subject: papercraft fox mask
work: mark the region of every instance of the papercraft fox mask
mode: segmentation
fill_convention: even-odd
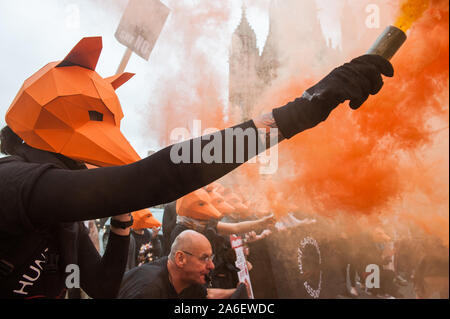
[[[219,193],[214,190],[215,191],[210,192],[209,194],[211,198],[211,201],[215,208],[223,215],[228,215],[234,212],[235,208],[227,202],[225,200]]]
[[[212,203],[217,210],[223,215],[228,215],[234,212],[235,208],[227,202],[225,200],[223,196],[222,195],[225,190],[225,189],[220,183],[216,182],[212,182],[212,183],[204,187],[204,188],[208,193],[211,197]]]
[[[195,219],[204,220],[217,219],[221,218],[221,213],[216,209],[212,203],[212,200],[209,194],[202,188],[191,193],[186,195],[180,199],[176,203],[176,211],[179,216],[183,216],[190,217]]]
[[[136,230],[147,228],[161,227],[161,223],[154,217],[149,209],[144,209],[142,210],[136,211],[132,213],[133,219],[133,223],[132,228]]]
[[[122,109],[115,90],[131,78],[135,74],[123,73],[107,78],[103,78],[94,71],[102,49],[102,37],[89,37],[81,40],[62,61],[49,63],[25,81],[6,114],[6,124],[29,145],[35,148],[64,155],[75,160],[101,166],[125,165],[141,159],[120,131],[120,122],[123,117]]]
[[[205,190],[209,193],[213,192],[211,191],[215,191],[219,194],[222,194],[224,190],[224,188],[220,183],[216,182],[212,182],[212,183],[205,186]]]
[[[235,211],[234,212],[239,214],[241,216],[247,215],[249,212],[249,208],[245,205],[243,204],[241,200],[235,193],[231,192],[230,192],[224,196],[224,199],[229,203],[235,208]]]

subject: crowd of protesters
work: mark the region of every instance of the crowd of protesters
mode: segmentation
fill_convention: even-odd
[[[127,72],[102,79],[95,71],[102,47],[101,37],[83,38],[62,61],[49,63],[25,81],[4,117],[7,124],[1,131],[1,152],[6,155],[0,161],[0,298],[77,298],[84,294],[92,298],[245,298],[276,291],[279,298],[289,290],[278,286],[295,284],[299,271],[308,293],[314,298],[339,296],[346,283],[345,271],[350,274],[350,295],[358,297],[356,277],[372,296],[399,297],[396,286],[413,279],[418,297],[448,297],[448,256],[448,251],[440,254],[441,246],[433,241],[424,246],[425,255],[417,255],[418,263],[403,260],[416,252],[409,241],[399,243],[393,235],[377,229],[332,236],[333,223],[314,216],[303,217],[297,212],[275,219],[276,214],[261,215],[245,202],[245,196],[214,182],[223,177],[270,146],[290,138],[323,122],[338,105],[349,100],[351,109],[358,109],[370,96],[378,93],[383,85],[382,75],[391,77],[395,74],[391,63],[379,55],[363,55],[337,68],[295,100],[266,114],[213,134],[184,141],[167,147],[142,160],[119,129],[123,113],[115,91],[133,76]],[[225,142],[228,130],[250,133],[241,139],[235,135],[228,150],[224,147],[220,160],[196,159],[197,155],[210,151],[209,139],[213,136]],[[297,243],[289,236],[302,236],[316,228],[319,233],[303,238],[304,250],[296,258],[298,265],[297,273],[291,269],[276,267],[276,262],[288,263],[293,254],[285,254],[282,246]],[[249,262],[236,264],[237,254],[230,242],[230,235],[241,235]],[[163,237],[158,234],[159,223],[146,208],[171,202],[163,219]],[[382,267],[380,285],[368,286],[367,266],[369,262]],[[254,280],[253,290],[250,282],[239,277],[238,272],[247,267],[255,278],[271,264],[272,268],[262,280]],[[174,161],[173,155],[184,149],[198,150],[199,154],[189,153],[186,163]],[[79,273],[79,287],[69,287],[66,280]],[[109,229],[95,229],[95,224],[106,225],[108,219]],[[69,276],[67,270],[75,266],[79,269]],[[271,135],[271,128],[278,128],[278,136]],[[243,144],[243,154],[236,154]]]
[[[313,251],[303,255],[305,272],[310,272],[308,280],[314,286],[314,275],[321,271],[325,273],[323,286],[318,298],[373,298],[382,299],[405,298],[448,298],[448,251],[438,238],[424,232],[409,222],[406,235],[387,230],[380,226],[370,228],[346,226],[344,222],[331,218],[292,212],[277,221],[270,215],[264,217],[252,210],[246,199],[232,191],[232,187],[225,187],[215,182],[164,206],[162,234],[159,227],[132,230],[128,263],[119,298],[191,298],[214,297],[249,296],[241,291],[236,292],[233,288],[239,287],[238,268],[236,264],[236,254],[230,243],[230,234],[240,235],[244,242],[248,269],[251,277],[257,278],[260,271],[264,271],[265,281],[274,272],[284,270],[273,268],[267,271],[267,259],[253,258],[252,250],[264,249],[268,255],[273,249],[273,241],[288,241],[307,236],[317,239],[322,254],[320,263]],[[191,252],[196,250],[196,242],[183,239],[182,233],[187,238],[194,236],[199,241],[208,241],[212,251],[207,255],[204,289],[185,290],[181,295],[171,291],[165,286],[163,295],[155,291],[161,284],[151,284],[149,270],[168,263],[172,255],[174,263],[177,251],[187,260]],[[276,296],[277,284],[267,285],[262,289],[274,289],[272,293],[261,291],[256,284],[255,297]],[[379,267],[379,278],[374,279],[371,264]],[[166,267],[167,274],[174,268]],[[144,269],[136,269],[145,264]]]

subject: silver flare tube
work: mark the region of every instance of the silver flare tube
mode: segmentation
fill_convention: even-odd
[[[403,44],[407,38],[406,34],[400,29],[394,26],[388,26],[378,38],[374,43],[370,49],[368,50],[367,54],[374,54],[379,55],[383,57],[388,60],[390,60]]]

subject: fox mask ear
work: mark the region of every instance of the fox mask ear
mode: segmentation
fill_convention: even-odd
[[[118,74],[110,77],[105,78],[105,80],[111,84],[115,90],[125,83],[126,82],[132,77],[136,74],[132,73],[125,72],[125,73]]]
[[[86,37],[81,39],[78,43],[70,52],[64,59],[64,60],[57,65],[57,67],[74,66],[74,65],[86,68],[94,71],[96,67],[102,48],[102,37]]]

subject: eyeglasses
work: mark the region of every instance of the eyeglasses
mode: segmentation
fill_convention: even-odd
[[[201,257],[196,256],[189,252],[185,251],[181,251],[183,252],[184,252],[184,253],[197,258],[200,262],[205,263],[212,261],[210,262],[212,262],[214,258],[215,255],[213,254],[209,256],[205,256]]]

